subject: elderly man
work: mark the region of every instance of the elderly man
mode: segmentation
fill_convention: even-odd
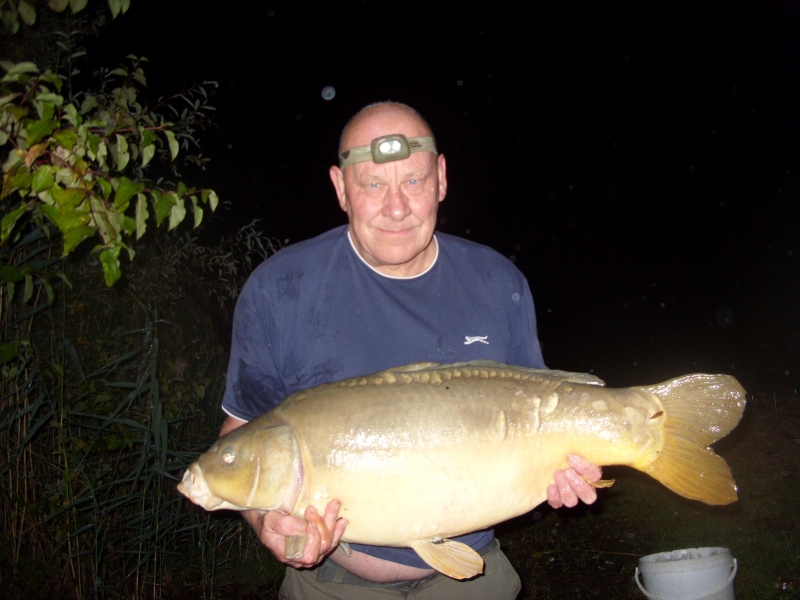
[[[286,248],[254,270],[237,303],[227,387],[222,407],[228,415],[221,435],[264,413],[290,394],[307,387],[418,361],[450,362],[485,359],[544,369],[537,333],[533,303],[527,281],[511,263],[491,249],[448,235],[434,234],[438,205],[447,195],[446,158],[438,152],[429,126],[417,112],[402,104],[387,102],[368,106],[355,115],[343,130],[339,148],[340,166],[332,166],[329,174],[349,224]],[[521,585],[490,530],[458,537],[484,557],[485,574],[468,581],[455,581],[433,571],[410,549],[351,545],[351,553],[333,552],[348,523],[337,515],[341,504],[333,500],[322,515],[308,507],[303,520],[278,511],[244,513],[260,539],[288,567],[280,598],[497,598],[515,598]],[[585,481],[600,479],[600,469],[579,457],[569,457],[572,468],[557,472],[548,490],[548,502],[555,507],[596,500],[595,490]],[[301,558],[285,557],[285,537],[304,532],[308,539]],[[320,535],[323,526],[331,536]]]

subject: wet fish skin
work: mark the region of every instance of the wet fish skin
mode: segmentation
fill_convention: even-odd
[[[724,375],[688,375],[653,386],[611,389],[592,375],[514,367],[488,361],[452,364],[420,363],[296,392],[273,410],[224,436],[188,470],[178,489],[204,508],[281,509],[300,517],[310,503],[322,512],[330,499],[338,499],[349,522],[342,541],[413,547],[428,564],[452,577],[465,578],[481,572],[482,559],[468,547],[446,539],[484,528],[529,511],[546,499],[546,490],[555,470],[567,467],[566,456],[575,452],[600,465],[622,464],[645,471],[679,494],[711,504],[725,504],[736,500],[736,487],[726,462],[707,447],[735,427],[745,406],[745,392],[734,378]]]

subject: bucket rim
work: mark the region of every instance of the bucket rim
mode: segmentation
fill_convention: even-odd
[[[639,558],[639,565],[651,565],[684,564],[692,562],[697,562],[720,559],[728,561],[733,558],[731,550],[725,547],[713,547],[708,547],[686,548],[677,550],[660,552],[644,556]],[[700,556],[687,558],[681,558],[684,553],[690,555],[697,554]]]

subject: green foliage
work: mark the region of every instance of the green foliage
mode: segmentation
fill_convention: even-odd
[[[33,27],[37,18],[37,11],[46,5],[52,11],[60,13],[69,8],[73,15],[85,9],[89,0],[49,0],[45,2],[41,0],[0,0],[0,33],[15,34],[20,30],[21,24]],[[124,13],[130,8],[130,0],[106,0],[113,19]]]
[[[5,214],[0,225],[0,244],[18,239],[24,222],[51,222],[59,229],[64,239],[62,256],[66,256],[85,240],[94,238],[107,285],[113,285],[121,275],[120,256],[123,250],[131,261],[136,256],[131,241],[142,237],[153,212],[158,227],[167,218],[169,231],[176,228],[186,217],[188,205],[192,207],[194,228],[202,223],[204,205],[215,211],[219,201],[213,190],[190,187],[183,182],[155,185],[145,178],[155,157],[171,166],[171,175],[179,176],[177,159],[183,150],[187,162],[204,167],[206,159],[186,152],[197,145],[194,133],[210,124],[207,86],[217,86],[213,81],[190,88],[149,108],[140,95],[147,82],[141,65],[146,59],[130,56],[131,65],[100,71],[100,89],[81,94],[82,102],[70,101],[62,95],[63,80],[51,71],[40,72],[33,63],[2,64],[7,72],[0,82],[0,146],[11,146],[3,167],[3,181],[0,202]],[[182,112],[175,108],[176,102],[182,103]]]

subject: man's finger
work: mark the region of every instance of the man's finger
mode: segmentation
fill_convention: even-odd
[[[332,500],[327,504],[324,516],[324,521],[327,527],[330,531],[334,531],[338,518],[338,514],[340,510],[341,506],[341,502],[337,500]]]
[[[279,511],[269,511],[264,515],[261,530],[266,533],[274,533],[283,536],[290,536],[305,533],[306,529],[306,521]]]
[[[597,496],[596,489],[592,486],[573,469],[567,469],[565,473],[566,478],[570,487],[570,492],[576,496],[576,503],[578,498],[587,504],[591,504],[596,500]]]
[[[308,506],[305,512],[305,517],[308,522],[315,525],[320,535],[319,555],[323,553],[331,548],[331,542],[332,534],[330,529],[323,518],[313,506]],[[326,514],[328,512],[326,508]]]
[[[546,491],[548,503],[552,508],[556,509],[560,508],[563,504],[557,487],[555,484],[549,484]]]
[[[587,479],[593,481],[599,480],[602,476],[602,468],[579,455],[568,455],[567,460],[569,464],[578,474],[582,475]]]
[[[561,500],[566,507],[574,507],[578,502],[578,497],[573,489],[572,481],[567,476],[564,472],[559,470],[555,473],[554,478]],[[583,485],[589,485],[587,484],[582,481]]]

